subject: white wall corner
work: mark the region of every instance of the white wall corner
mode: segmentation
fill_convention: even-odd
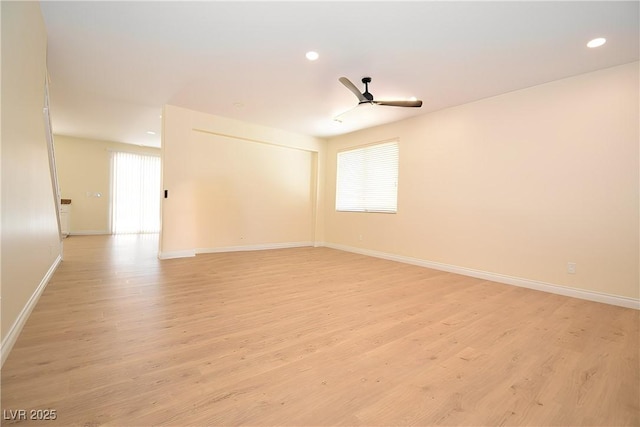
[[[23,308],[0,345],[1,360],[0,365],[1,367],[6,360],[10,352],[18,338],[31,313],[35,307],[40,297],[61,261],[62,261],[62,256],[58,255],[41,281]]]

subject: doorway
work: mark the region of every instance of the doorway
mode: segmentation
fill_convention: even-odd
[[[160,233],[160,205],[161,181],[160,156],[114,151],[112,155],[112,169],[111,173],[112,179],[111,210],[111,233],[116,234],[129,234]]]

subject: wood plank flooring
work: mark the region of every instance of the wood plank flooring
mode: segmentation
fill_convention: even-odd
[[[639,312],[325,248],[303,248],[201,255],[192,258],[158,261],[156,236],[73,236],[65,240],[65,258],[36,307],[2,370],[3,424],[84,426],[217,425],[291,426],[394,425],[640,426]],[[55,421],[29,420],[31,409],[55,409]],[[19,409],[27,410],[27,420],[7,419]]]

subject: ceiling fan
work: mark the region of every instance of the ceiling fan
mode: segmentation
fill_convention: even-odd
[[[368,89],[368,84],[372,81],[371,77],[364,77],[361,81],[365,86],[365,90],[362,94],[359,90],[350,80],[345,77],[340,77],[339,80],[345,87],[355,94],[359,101],[358,105],[367,103],[370,104],[386,106],[407,107],[422,107],[422,100],[388,100],[380,101],[374,100],[373,96]]]

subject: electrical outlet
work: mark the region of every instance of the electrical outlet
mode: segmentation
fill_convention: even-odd
[[[363,240],[363,238],[362,234],[359,234],[358,236],[358,240],[361,241]]]
[[[572,262],[568,262],[567,267],[567,273],[570,274],[576,274],[576,263]]]

